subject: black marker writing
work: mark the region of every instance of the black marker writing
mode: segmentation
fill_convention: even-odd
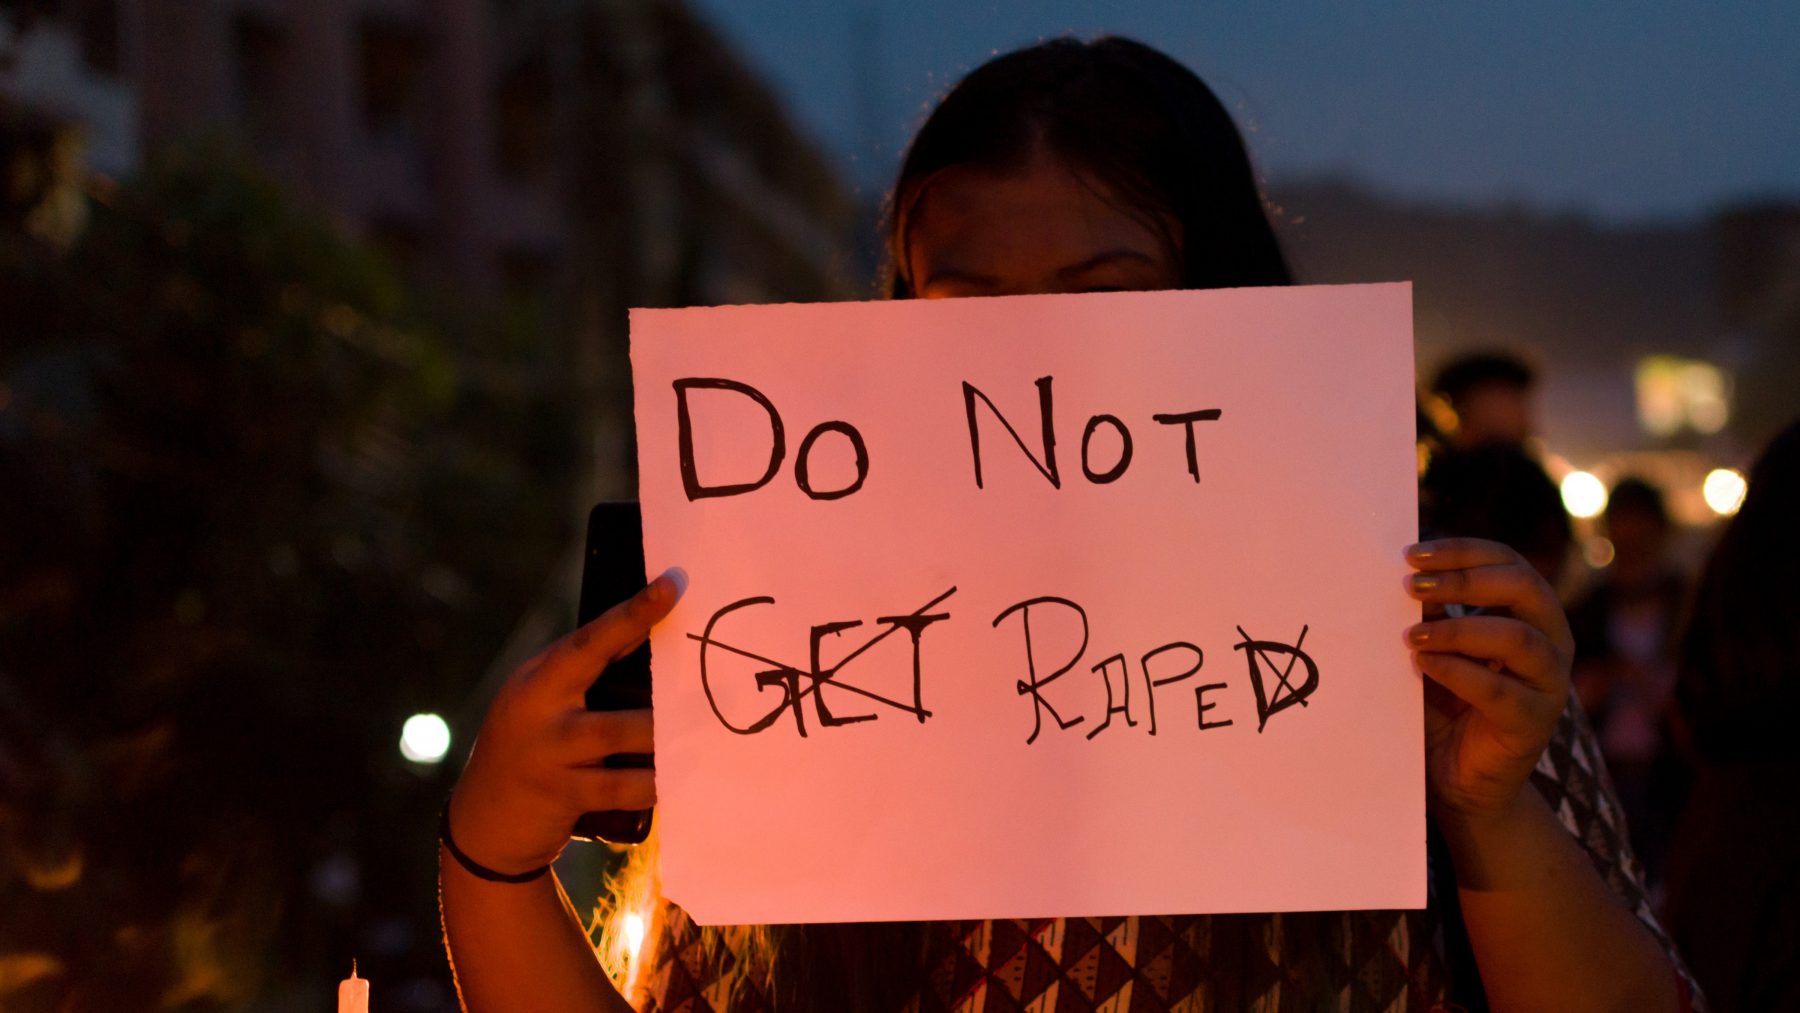
[[[1128,428],[1117,417],[1107,414],[1099,414],[1090,418],[1083,432],[1081,453],[1083,472],[1089,481],[1096,484],[1106,484],[1114,481],[1124,474],[1131,462],[1133,451],[1132,437]],[[1122,442],[1120,457],[1113,467],[1102,473],[1096,473],[1090,465],[1090,444],[1095,431],[1101,423],[1110,424],[1117,432]]]
[[[821,727],[834,727],[876,719],[877,714],[840,716],[829,710],[822,691],[827,686],[915,716],[921,724],[932,714],[923,705],[922,670],[922,633],[927,626],[950,618],[950,614],[929,612],[956,592],[954,586],[907,615],[880,617],[875,622],[885,627],[830,666],[822,665],[820,645],[824,638],[862,625],[861,621],[833,622],[810,627],[810,663],[804,667],[789,665],[719,639],[714,632],[723,618],[745,608],[776,603],[771,596],[756,596],[729,603],[712,614],[701,635],[687,634],[700,644],[699,664],[701,684],[711,709],[724,727],[737,734],[748,735],[765,731],[786,711],[791,712],[798,736],[807,737],[802,701],[812,695],[815,714]],[[840,677],[844,668],[897,630],[906,630],[910,636],[912,652],[912,700],[911,705],[847,682]],[[769,667],[753,675],[759,693],[772,689],[780,690],[780,697],[773,708],[745,726],[733,723],[721,708],[714,690],[708,655],[711,650],[723,651]]]
[[[1196,687],[1195,696],[1197,709],[1198,727],[1202,730],[1229,726],[1233,723],[1230,719],[1208,722],[1205,714],[1219,705],[1212,703],[1205,702],[1204,694],[1207,690],[1228,688],[1226,683],[1212,683]]]
[[[1106,691],[1106,705],[1102,722],[1089,732],[1086,737],[1091,739],[1110,726],[1113,714],[1119,713],[1124,715],[1127,726],[1134,727],[1138,724],[1131,716],[1130,707],[1130,668],[1122,654],[1115,654],[1103,660],[1099,665],[1093,666],[1092,670],[1100,674]],[[1107,671],[1114,663],[1120,668],[1120,679],[1123,690],[1123,705],[1115,707],[1113,702],[1112,681],[1107,675]]]
[[[1024,631],[1028,680],[1016,682],[1017,693],[1022,696],[1029,694],[1033,700],[1034,727],[1026,741],[1028,745],[1036,740],[1041,730],[1041,713],[1047,709],[1062,730],[1070,728],[1084,720],[1082,715],[1066,722],[1042,695],[1042,689],[1072,669],[1086,650],[1089,633],[1085,610],[1070,600],[1054,596],[1042,596],[1011,605],[994,618],[992,625],[996,627],[1010,615],[1019,612]],[[1073,611],[1079,619],[1081,626],[1081,643],[1067,663],[1046,677],[1039,679],[1037,661],[1032,645],[1031,626],[1031,608],[1047,605],[1057,605]]]
[[[1294,645],[1254,640],[1240,627],[1236,628],[1244,639],[1233,649],[1245,651],[1258,707],[1260,733],[1272,715],[1295,704],[1306,706],[1308,697],[1318,688],[1319,674],[1315,663],[1301,648],[1308,628],[1304,624]],[[1261,667],[1257,664],[1259,655],[1277,677],[1277,685],[1271,690],[1266,688]],[[1297,688],[1288,680],[1296,662],[1303,664],[1307,674],[1304,682]],[[1286,666],[1279,668],[1268,656],[1270,652],[1289,655]]]
[[[719,609],[710,617],[700,638],[701,646],[699,664],[701,682],[709,704],[715,715],[726,728],[738,734],[753,734],[761,731],[773,723],[797,695],[797,685],[787,690],[776,707],[749,725],[742,727],[733,724],[720,709],[712,690],[709,676],[707,646],[719,643],[713,639],[713,630],[727,615],[750,606],[775,603],[770,596],[757,596],[738,600]],[[717,644],[724,649],[775,666],[771,671],[757,673],[755,681],[760,691],[782,683],[778,677],[793,669],[727,645]],[[806,734],[802,726],[799,734]]]
[[[756,490],[767,484],[778,471],[785,455],[785,443],[782,421],[772,402],[758,390],[741,382],[720,378],[681,378],[673,382],[677,403],[677,427],[679,462],[685,494],[690,501],[711,497],[729,496]],[[769,463],[762,477],[749,483],[709,486],[701,484],[697,471],[689,392],[698,389],[725,390],[747,396],[769,415],[771,441]]]
[[[739,381],[721,378],[690,377],[674,380],[677,414],[677,448],[684,491],[690,501],[706,498],[733,496],[755,491],[767,485],[778,472],[785,457],[786,446],[784,421],[772,401],[758,389]],[[703,484],[698,473],[695,435],[690,393],[696,390],[720,390],[743,396],[761,408],[768,417],[770,445],[768,465],[759,479],[743,483],[714,485]],[[811,499],[823,501],[840,499],[860,490],[869,474],[869,456],[863,437],[856,427],[841,419],[819,423],[806,433],[798,449],[794,468],[796,485]],[[846,487],[833,490],[818,490],[813,487],[810,473],[812,454],[816,443],[827,433],[836,433],[848,440],[854,459],[855,477]]]
[[[1060,488],[1060,480],[1055,454],[1055,438],[1052,408],[1052,376],[1044,376],[1035,381],[1039,394],[1042,435],[1042,460],[1034,456],[1022,437],[986,394],[964,380],[962,386],[977,488],[983,487],[983,475],[980,434],[975,403],[978,397],[1002,425],[1031,462],[1053,487]]]
[[[1035,743],[1046,728],[1043,718],[1046,711],[1062,731],[1083,724],[1090,712],[1098,717],[1083,736],[1091,741],[1110,728],[1138,728],[1140,715],[1133,709],[1132,672],[1127,652],[1110,653],[1088,667],[1098,678],[1097,685],[1083,681],[1051,694],[1045,690],[1080,664],[1090,643],[1092,633],[1087,610],[1070,599],[1049,595],[1031,598],[1008,607],[992,621],[996,628],[1008,617],[1018,613],[1024,635],[1026,677],[1015,682],[1017,695],[1032,699],[1032,727],[1025,744]],[[1319,666],[1303,647],[1310,628],[1303,624],[1293,645],[1252,638],[1240,627],[1236,649],[1244,652],[1258,713],[1259,734],[1275,714],[1297,705],[1305,707],[1319,686]],[[1147,735],[1156,736],[1162,730],[1159,721],[1159,689],[1194,678],[1204,668],[1205,652],[1192,642],[1177,640],[1152,648],[1137,658],[1145,689],[1143,706],[1148,716]],[[1224,681],[1194,686],[1196,724],[1199,731],[1230,727],[1234,720],[1209,716],[1222,705],[1207,694],[1230,688]],[[1065,630],[1079,623],[1080,642],[1060,665],[1051,669],[1052,661],[1062,656],[1042,647],[1044,623],[1059,621]],[[1305,671],[1303,680],[1294,678],[1297,666]]]
[[[867,449],[859,430],[844,421],[828,421],[815,426],[804,438],[797,453],[795,468],[796,483],[806,495],[815,500],[834,500],[848,496],[862,487],[868,475],[869,463]],[[847,487],[833,491],[815,491],[811,484],[809,472],[811,451],[818,438],[827,432],[837,432],[849,440],[854,453],[856,477]]]
[[[1149,734],[1156,735],[1155,701],[1157,688],[1187,679],[1200,671],[1204,663],[1204,652],[1198,647],[1190,643],[1178,641],[1154,649],[1144,654],[1140,662],[1147,685],[1149,721]],[[1178,673],[1154,679],[1150,673],[1152,659],[1171,651],[1188,651],[1192,657],[1192,665]]]
[[[1194,411],[1185,413],[1159,414],[1153,415],[1154,421],[1163,424],[1184,424],[1186,428],[1185,445],[1188,471],[1197,484],[1200,480],[1194,423],[1198,421],[1210,421],[1220,419],[1223,410],[1214,408]]]
[[[976,487],[985,488],[984,458],[977,401],[986,405],[988,411],[1001,425],[1037,471],[1055,488],[1062,488],[1056,455],[1056,437],[1053,410],[1053,376],[1043,376],[1034,381],[1038,391],[1042,454],[1035,452],[988,395],[967,381],[962,382],[963,401],[968,429]],[[1088,481],[1095,485],[1115,482],[1124,475],[1133,462],[1135,444],[1129,427],[1118,415],[1099,413],[1089,417],[1083,430],[1081,442],[1081,469]],[[1219,419],[1223,410],[1214,408],[1180,413],[1161,413],[1151,416],[1158,424],[1184,425],[1187,469],[1197,483],[1199,479],[1198,451],[1194,423]],[[1103,425],[1118,433],[1120,444],[1117,460],[1103,470],[1097,470],[1093,458],[1093,437]]]

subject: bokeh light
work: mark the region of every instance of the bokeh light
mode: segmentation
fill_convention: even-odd
[[[1636,398],[1639,421],[1645,431],[1657,437],[1671,437],[1685,426],[1703,435],[1717,434],[1729,423],[1731,414],[1731,379],[1723,369],[1709,362],[1654,354],[1640,360],[1635,371]]]
[[[1582,551],[1585,562],[1594,569],[1602,569],[1610,565],[1616,556],[1616,549],[1610,539],[1597,535],[1582,540]]]
[[[1712,470],[1704,479],[1702,493],[1708,507],[1721,516],[1727,516],[1737,513],[1747,491],[1747,482],[1743,474],[1732,468],[1721,468]]]
[[[1598,516],[1605,508],[1608,498],[1607,489],[1599,478],[1587,471],[1575,470],[1565,475],[1560,484],[1561,497],[1566,510],[1573,516],[1586,519]]]
[[[432,764],[440,762],[447,754],[450,743],[450,733],[447,723],[439,715],[432,713],[419,713],[411,716],[404,723],[400,740],[400,751],[407,760],[417,763]]]

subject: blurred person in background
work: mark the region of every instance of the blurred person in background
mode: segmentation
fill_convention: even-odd
[[[1421,529],[1437,536],[1461,536],[1494,540],[1515,549],[1552,588],[1559,587],[1564,577],[1572,543],[1572,529],[1558,489],[1539,463],[1515,443],[1488,442],[1469,449],[1444,451],[1434,455],[1421,482]]]
[[[1638,853],[1654,892],[1661,884],[1663,856],[1686,790],[1687,767],[1671,726],[1675,679],[1676,633],[1689,582],[1673,564],[1669,552],[1672,527],[1661,492],[1643,478],[1626,477],[1612,488],[1603,517],[1604,531],[1614,547],[1614,559],[1569,614],[1576,645],[1574,685],[1595,726]]]
[[[1454,412],[1456,425],[1445,428],[1454,448],[1469,449],[1492,443],[1520,445],[1536,433],[1534,395],[1536,376],[1531,366],[1518,356],[1504,351],[1485,351],[1456,357],[1440,368],[1431,385],[1432,392],[1442,398]]]
[[[1800,740],[1792,726],[1800,707],[1800,420],[1777,436],[1751,471],[1747,495],[1702,571],[1680,651],[1675,697],[1699,759],[1692,795],[1671,845],[1667,869],[1668,909],[1672,929],[1718,1011],[1800,1010]]]

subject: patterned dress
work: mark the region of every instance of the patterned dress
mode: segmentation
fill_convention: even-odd
[[[1461,921],[1448,857],[1434,833],[1428,905],[1422,910],[1324,912],[941,922],[926,926],[926,979],[904,1008],[922,1013],[1000,1013],[1004,1011],[1194,1011],[1409,1011],[1486,1009],[1479,980]],[[1628,847],[1622,814],[1587,722],[1573,696],[1531,781],[1587,852],[1607,883],[1666,948],[1691,1009],[1704,1009],[1701,997],[1651,909],[1637,861]],[[642,1004],[647,1013],[698,1013],[769,1008],[745,959],[749,930],[728,928],[705,935],[677,908],[666,904],[648,961]]]

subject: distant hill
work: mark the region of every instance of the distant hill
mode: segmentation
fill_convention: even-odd
[[[1720,331],[1713,241],[1705,223],[1662,226],[1610,226],[1574,215],[1549,215],[1516,208],[1476,209],[1410,204],[1340,182],[1291,182],[1272,187],[1278,229],[1300,279],[1311,284],[1408,280],[1415,282],[1416,322],[1422,368],[1455,351],[1480,345],[1531,348],[1545,364],[1594,367],[1627,365],[1651,350],[1699,355],[1715,343]]]
[[[1418,365],[1422,381],[1457,351],[1499,347],[1523,351],[1541,367],[1541,428],[1552,449],[1585,466],[1614,453],[1658,446],[1637,424],[1633,368],[1641,357],[1658,353],[1707,358],[1749,376],[1768,366],[1770,338],[1744,332],[1739,318],[1728,323],[1719,266],[1728,262],[1743,276],[1746,258],[1722,259],[1721,219],[1683,223],[1614,226],[1574,214],[1555,214],[1515,207],[1468,208],[1407,202],[1340,181],[1291,181],[1270,187],[1278,230],[1301,282],[1338,283],[1400,280],[1414,281]],[[1730,437],[1681,443],[1732,457],[1770,432],[1770,410],[1762,409],[1739,443]]]

